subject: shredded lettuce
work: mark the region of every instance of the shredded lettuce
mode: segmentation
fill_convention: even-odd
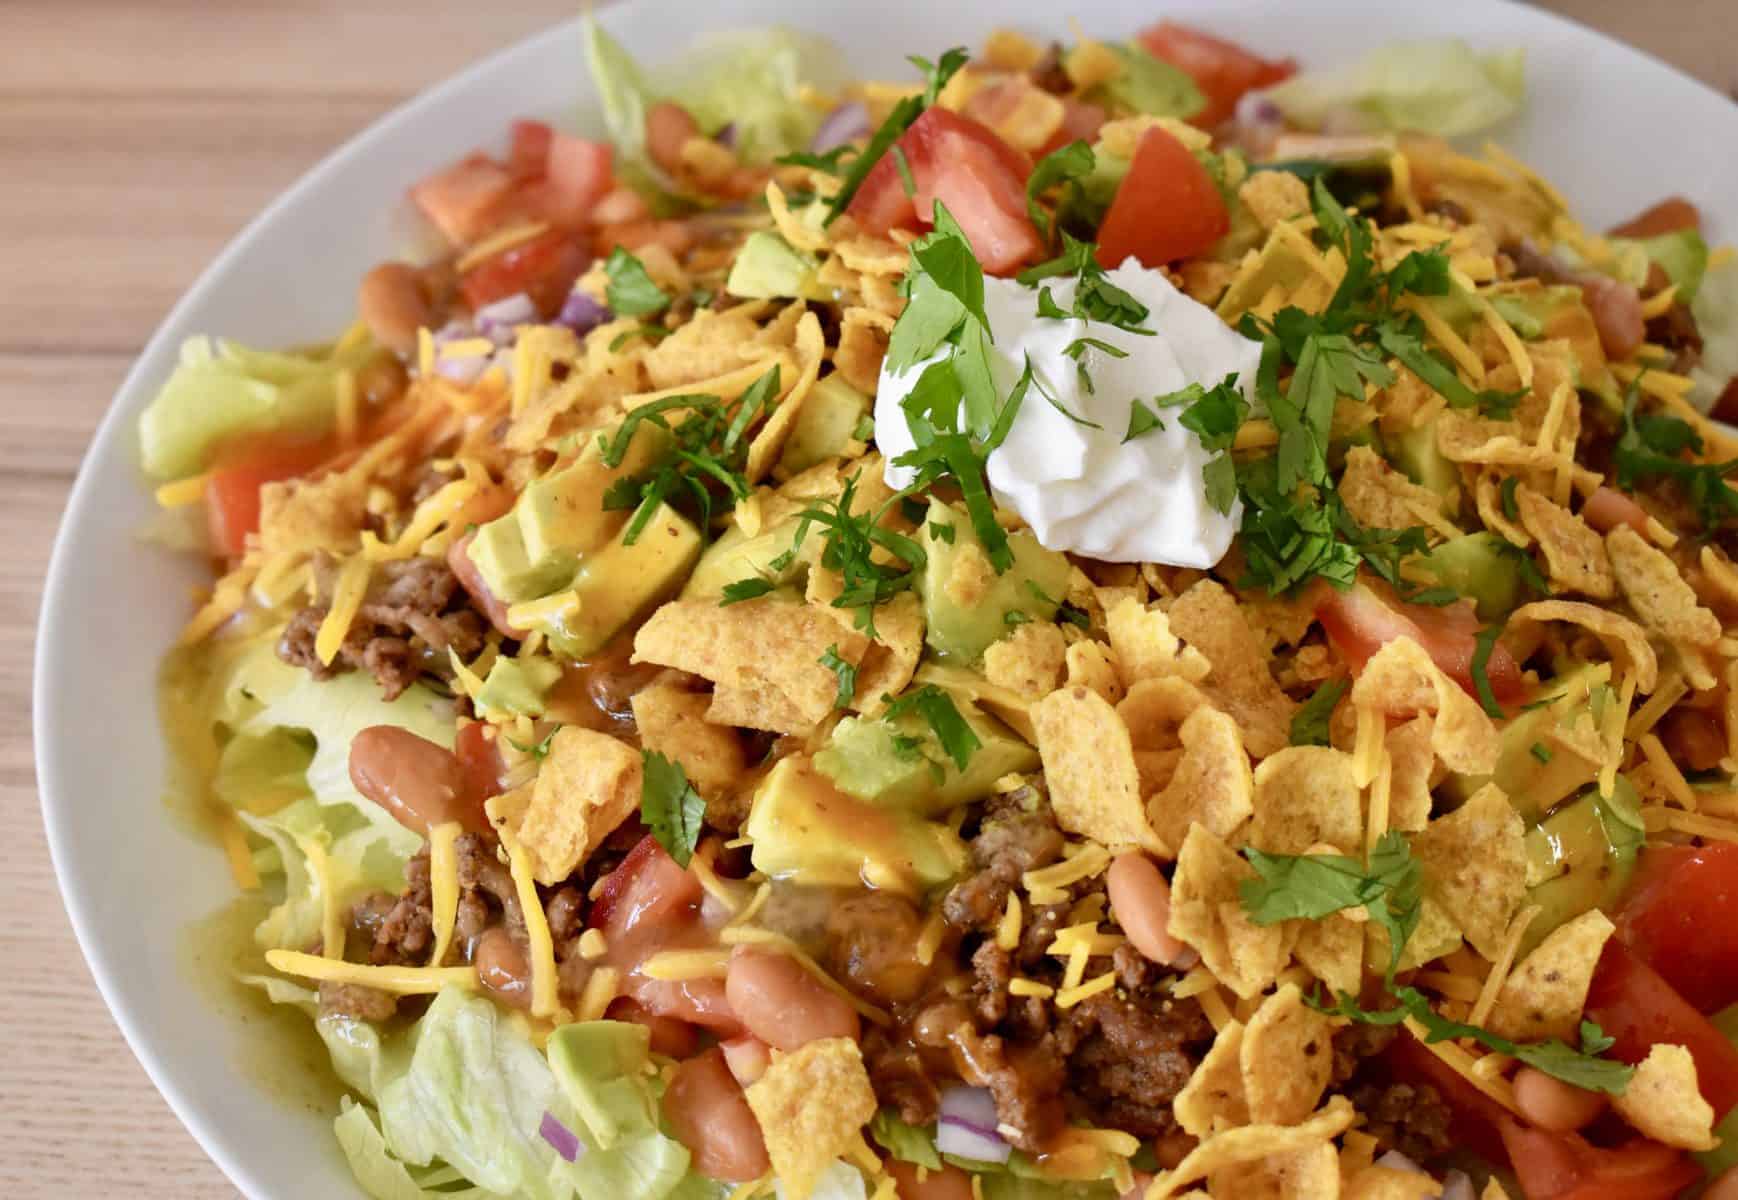
[[[455,1190],[446,1185],[463,1178],[447,1166],[415,1171],[393,1155],[370,1109],[347,1097],[341,1101],[341,1113],[333,1125],[337,1140],[356,1179],[366,1193],[377,1200],[465,1200],[488,1197],[493,1194],[474,1187]]]
[[[746,162],[768,163],[778,156],[806,149],[823,115],[804,99],[805,91],[834,92],[850,75],[842,52],[827,39],[785,28],[719,33],[703,38],[673,60],[650,74],[620,44],[589,17],[586,23],[586,56],[608,130],[620,157],[630,168],[656,180],[659,174],[645,159],[645,113],[653,103],[667,98],[686,107],[703,132],[714,137],[729,125],[736,153]]]
[[[841,1161],[835,1161],[821,1174],[809,1196],[809,1200],[867,1200],[867,1186],[861,1173],[855,1168]],[[779,1200],[790,1200],[791,1194],[786,1188],[782,1181],[775,1181],[775,1193]]]
[[[1478,53],[1458,38],[1433,41],[1396,43],[1372,51],[1348,67],[1303,73],[1266,92],[1290,120],[1310,128],[1319,128],[1331,117],[1356,116],[1373,130],[1416,131],[1450,137],[1475,133],[1516,115],[1525,97],[1524,50]]]
[[[243,436],[279,434],[318,436],[334,428],[341,372],[361,366],[377,349],[366,339],[342,353],[318,357],[255,350],[233,342],[195,336],[182,344],[179,363],[140,417],[139,430],[142,467],[153,480],[175,480],[206,470],[223,443]]]
[[[1727,253],[1705,271],[1691,308],[1703,341],[1701,360],[1690,372],[1695,384],[1691,400],[1705,411],[1711,407],[1738,372],[1738,256]]]

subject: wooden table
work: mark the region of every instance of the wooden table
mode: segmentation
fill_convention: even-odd
[[[518,0],[510,6],[446,0],[231,0],[9,0],[0,54],[0,366],[0,687],[0,995],[0,1196],[21,1197],[132,1194],[203,1200],[236,1194],[165,1107],[124,1045],[90,982],[57,896],[39,819],[30,745],[29,685],[40,580],[64,499],[88,438],[135,353],[172,302],[242,224],[328,150],[401,100],[488,51],[571,15],[573,0]],[[1642,45],[1728,91],[1738,84],[1738,22],[1727,0],[1677,0],[1644,18],[1628,0],[1555,0],[1554,6]]]

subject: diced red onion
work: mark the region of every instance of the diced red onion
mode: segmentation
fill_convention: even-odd
[[[1402,1171],[1414,1174],[1425,1174],[1424,1169],[1407,1156],[1396,1150],[1391,1150],[1375,1160],[1375,1165],[1389,1169]]]
[[[582,335],[612,319],[613,315],[609,309],[583,290],[575,289],[568,297],[554,322],[565,326]]]
[[[1284,123],[1283,112],[1275,102],[1261,91],[1250,91],[1239,98],[1234,110],[1234,118],[1239,126],[1251,128],[1258,127],[1282,127]]]
[[[517,293],[479,309],[472,315],[477,332],[501,346],[512,341],[515,327],[537,322],[539,315],[534,302],[525,293]]]
[[[481,355],[468,355],[466,356],[436,359],[435,370],[437,374],[464,387],[470,386],[485,372],[491,356]]]
[[[1476,1192],[1470,1177],[1462,1171],[1452,1170],[1445,1175],[1440,1200],[1476,1200]]]
[[[732,121],[727,123],[713,135],[713,139],[724,147],[734,149],[737,138],[736,124]]]
[[[539,1130],[540,1135],[564,1160],[570,1163],[574,1162],[585,1152],[586,1148],[575,1134],[552,1113],[547,1110],[543,1115]]]
[[[864,103],[852,101],[835,107],[822,121],[811,140],[810,149],[816,153],[825,153],[849,142],[867,136],[871,130],[869,113]]]
[[[997,1115],[993,1098],[987,1089],[957,1085],[944,1090],[941,1097],[936,1142],[938,1151],[977,1161],[1006,1163],[1012,1147],[997,1133]]]

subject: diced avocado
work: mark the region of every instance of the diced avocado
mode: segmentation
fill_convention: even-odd
[[[865,886],[890,889],[914,896],[950,882],[966,868],[969,858],[965,845],[949,827],[909,812],[869,804],[845,794],[800,755],[781,758],[756,791],[744,833],[753,840],[752,865],[769,876],[812,886],[851,888]]]
[[[1031,533],[1023,531],[1008,535],[1014,561],[1007,571],[996,575],[968,518],[960,509],[932,499],[921,537],[928,561],[918,584],[924,602],[928,644],[940,658],[976,664],[988,646],[1008,633],[1010,612],[1039,621],[1053,620],[1061,598],[1066,594],[1072,569],[1064,555],[1044,548]]]
[[[780,455],[778,467],[782,477],[796,474],[820,463],[844,454],[852,441],[858,437],[859,427],[870,410],[870,398],[850,385],[837,372],[817,381],[804,401]]]
[[[1442,454],[1437,444],[1435,422],[1426,422],[1385,439],[1389,460],[1413,482],[1444,498],[1445,507],[1451,515],[1459,511],[1460,475],[1456,466]]]
[[[1464,801],[1487,782],[1496,782],[1525,821],[1534,822],[1558,803],[1593,781],[1599,768],[1555,738],[1552,731],[1588,716],[1593,688],[1608,688],[1609,668],[1601,665],[1586,667],[1545,684],[1546,703],[1514,713],[1500,732],[1500,751],[1497,766],[1490,776],[1449,775],[1443,785],[1447,793]]]
[[[1677,299],[1687,304],[1693,299],[1699,287],[1709,259],[1709,247],[1696,229],[1684,229],[1638,240],[1633,243],[1645,254],[1647,262],[1658,265],[1678,288]],[[1629,239],[1609,239],[1616,245],[1628,243]]]
[[[749,236],[738,251],[726,282],[726,291],[735,296],[752,299],[797,298],[808,297],[814,289],[818,263],[813,257],[794,248],[778,234],[770,231],[758,231]]]
[[[1536,881],[1530,889],[1528,901],[1542,910],[1528,928],[1519,953],[1523,955],[1556,928],[1591,908],[1613,905],[1627,885],[1645,836],[1638,810],[1638,797],[1628,780],[1619,775],[1611,798],[1601,798],[1596,787],[1550,814],[1526,835],[1529,881]]]
[[[1037,769],[1037,750],[968,701],[954,697],[956,707],[981,743],[962,773],[946,755],[925,720],[912,713],[893,722],[864,717],[844,718],[831,733],[827,745],[814,755],[814,766],[844,792],[875,804],[934,815],[989,794],[996,780],[1007,774]]]
[[[697,528],[666,504],[660,505],[631,546],[624,541],[625,528],[611,543],[585,557],[569,585],[576,597],[577,605],[558,610],[531,622],[531,628],[543,629],[552,647],[569,657],[582,658],[597,651],[636,616],[662,598],[674,593],[700,555],[703,540]]]
[[[706,549],[681,592],[683,599],[721,596],[726,585],[758,575],[779,586],[798,581],[808,564],[796,557],[780,571],[774,571],[770,564],[791,549],[798,523],[793,519],[773,524],[751,538],[734,522]]]
[[[595,438],[587,443],[574,463],[528,484],[509,516],[519,522],[527,555],[534,562],[564,558],[572,569],[580,556],[604,544],[626,521],[626,511],[605,509],[604,494],[615,480],[637,474],[661,459],[669,449],[669,435],[655,425],[643,424],[633,435],[618,466],[609,467]]]
[[[1482,531],[1447,540],[1430,552],[1424,559],[1425,568],[1433,572],[1441,585],[1476,601],[1478,617],[1488,623],[1502,619],[1516,607],[1521,597],[1522,581],[1515,550],[1503,539],[1492,533]]]
[[[513,512],[481,526],[466,551],[492,593],[508,604],[534,599],[557,590],[574,569],[571,561],[551,560],[533,561],[527,553],[520,526]]]
[[[521,658],[501,657],[496,659],[475,698],[479,706],[489,709],[534,716],[544,713],[546,693],[562,675],[560,666],[548,658]]]

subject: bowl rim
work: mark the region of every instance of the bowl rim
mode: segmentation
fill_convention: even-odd
[[[74,808],[64,797],[58,748],[64,736],[53,720],[65,682],[56,666],[68,633],[55,600],[64,592],[78,550],[70,531],[81,522],[98,482],[100,451],[125,433],[123,426],[135,416],[120,400],[140,390],[164,337],[211,293],[235,263],[280,220],[367,146],[391,141],[404,125],[520,57],[536,57],[547,44],[573,38],[586,15],[567,18],[484,55],[391,107],[328,151],[234,233],[153,328],[114,393],[88,441],[56,529],[39,603],[31,687],[32,741],[39,804],[55,880],[78,945],[106,1009],[148,1078],[189,1135],[239,1190],[250,1197],[271,1194],[240,1148],[215,1133],[195,1112],[193,1090],[172,1079],[168,1063],[123,997],[119,970],[97,928],[94,893],[73,886],[69,865],[75,853]],[[1577,39],[1592,39],[1654,72],[1660,72],[1731,112],[1733,129],[1738,132],[1738,105],[1717,89],[1650,52],[1612,36],[1571,15],[1534,7],[1521,0],[1471,0],[1462,10],[1524,9],[1543,31]],[[623,0],[594,15],[604,27],[616,26],[625,12],[661,8],[679,11],[683,0]],[[1385,12],[1392,11],[1375,0],[1346,0]],[[1393,18],[1397,37],[1405,37],[1406,15]],[[810,24],[825,26],[824,7]]]

